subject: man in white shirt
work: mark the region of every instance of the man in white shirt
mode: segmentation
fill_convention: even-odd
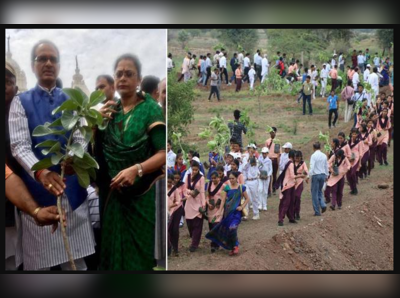
[[[282,146],[283,150],[284,148],[284,153],[281,154],[279,166],[280,173],[282,173],[284,170],[289,160],[289,153],[293,148],[292,144],[289,142]]]
[[[241,70],[244,70],[244,56],[243,51],[240,51],[238,55],[238,62],[241,66]]]
[[[328,74],[331,69],[330,61],[329,61],[325,64],[326,66],[326,68],[328,72]]]
[[[365,97],[366,98],[368,102],[368,106],[370,106],[370,96],[367,95],[362,84],[358,84],[356,93],[353,95],[352,100],[354,101],[353,110],[359,100],[361,103]],[[354,123],[353,127],[355,127],[357,122],[357,113],[355,112],[353,116],[354,116]]]
[[[249,70],[248,75],[250,83],[250,90],[253,90],[256,74],[256,72],[253,65],[252,64],[250,71]]]
[[[363,55],[362,51],[359,51],[359,55],[357,56],[357,60],[358,66],[361,72],[363,73],[364,71],[365,60],[365,56]]]
[[[378,54],[379,53],[375,53],[375,56],[373,60],[374,64],[374,66],[378,68],[378,70],[380,66],[380,62],[381,60]]]
[[[343,57],[343,54],[342,51],[339,55],[338,64],[339,62],[339,69],[343,72],[345,71],[344,67],[345,61]]]
[[[216,51],[216,53],[213,57],[213,64],[217,67],[219,67],[219,61],[220,55],[220,51]]]
[[[372,74],[371,72],[368,78],[368,82],[371,86],[374,92],[375,93],[371,95],[375,98],[375,96],[379,94],[379,78],[377,74],[378,70],[379,69],[375,66],[373,69]]]
[[[172,150],[172,145],[170,140],[168,140],[167,147],[167,167],[169,171],[172,171],[174,169],[176,160],[176,155]]]
[[[328,168],[328,162],[326,154],[321,152],[321,144],[318,142],[313,145],[314,153],[311,157],[310,166],[310,170],[308,176],[312,182],[311,187],[313,208],[315,213],[314,216],[321,216],[321,208],[323,214],[326,210],[326,205],[324,197],[323,192],[324,183],[328,180],[329,173]]]
[[[357,90],[358,87],[357,87],[360,82],[359,75],[359,68],[357,67],[353,70],[355,71],[353,75],[352,81],[354,90]]]
[[[325,97],[327,82],[328,77],[329,73],[329,72],[326,68],[326,64],[323,64],[323,67],[320,73],[321,79],[321,91],[320,95],[324,98]]]
[[[269,63],[267,58],[267,54],[264,54],[264,58],[262,60],[262,74],[261,72],[262,78],[261,83],[263,83],[263,82],[268,75],[269,67]]]
[[[255,56],[254,62],[255,66],[256,73],[259,80],[261,81],[262,77],[261,72],[262,74],[262,59],[260,50],[258,50]]]
[[[221,52],[220,55],[219,65],[221,74],[221,81],[223,78],[222,76],[225,75],[225,80],[227,85],[230,86],[231,84],[228,80],[228,75],[226,62],[226,58],[224,54],[224,53]]]
[[[273,168],[271,159],[268,157],[269,151],[268,147],[263,147],[261,152],[262,154],[260,155],[258,160],[259,164],[260,173],[259,186],[259,197],[262,211],[267,211],[268,190],[269,188],[270,180],[273,172]]]
[[[313,85],[312,99],[315,99],[316,97],[315,91],[317,82],[316,80],[317,80],[318,73],[314,65],[312,65],[311,68],[311,81]]]
[[[248,83],[250,82],[249,79],[248,73],[250,70],[250,66],[251,62],[249,56],[251,55],[248,53],[247,52],[246,56],[243,61],[244,67],[244,76],[243,81],[247,81]]]
[[[171,72],[174,67],[172,58],[172,54],[170,53],[168,54],[167,63],[167,68],[168,72]]]
[[[207,53],[206,62],[206,67],[207,75],[205,83],[205,86],[207,86],[208,80],[209,80],[211,76],[212,62],[210,56],[211,58],[211,53]]]
[[[335,60],[337,56],[338,55],[334,54],[332,60],[331,61],[331,65],[333,69],[336,64],[336,60]]]
[[[364,82],[368,82],[368,77],[369,79],[371,65],[369,64],[367,64],[366,68],[363,75],[364,79]]]

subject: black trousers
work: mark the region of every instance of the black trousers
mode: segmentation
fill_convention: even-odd
[[[211,75],[211,67],[207,67],[206,72],[207,70],[207,75],[205,83],[205,85],[206,87],[209,79],[210,79]]]
[[[223,75],[225,75],[225,80],[227,85],[228,83],[228,73],[226,68],[223,68],[223,71],[221,67],[221,82],[223,79]]]
[[[249,80],[248,73],[250,69],[249,67],[245,67],[244,70],[244,76],[243,81],[247,82],[249,83],[250,81]]]
[[[220,100],[220,96],[219,91],[217,86],[211,86],[211,92],[210,90],[209,101],[214,93],[215,94],[216,94],[218,101]]]
[[[338,117],[338,109],[330,109],[329,112],[329,127],[333,126],[332,125],[332,121],[331,123],[332,117],[333,113],[335,115],[333,123],[333,125],[335,125],[337,121]]]

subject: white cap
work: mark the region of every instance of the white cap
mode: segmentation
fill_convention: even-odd
[[[292,149],[293,148],[292,144],[288,142],[289,143],[287,143],[283,146],[282,147],[282,148],[287,149]]]
[[[369,65],[368,63],[366,67],[371,67],[370,63]]]
[[[192,160],[195,161],[200,164],[201,163],[199,158],[197,157],[193,157]]]
[[[267,147],[263,147],[261,153],[269,153],[269,149]]]
[[[247,148],[250,148],[257,149],[257,146],[254,144],[252,143],[248,145]]]
[[[323,63],[323,66],[326,66],[326,63]]]
[[[224,56],[224,53],[222,52],[221,51],[219,55],[220,57]]]

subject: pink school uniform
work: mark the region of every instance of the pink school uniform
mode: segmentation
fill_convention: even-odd
[[[301,198],[303,190],[304,184],[304,179],[302,178],[297,178],[295,181],[295,192],[294,196],[295,198],[294,207],[294,211],[295,217],[300,217],[301,202]],[[298,174],[302,174],[305,172],[307,176],[308,174],[308,169],[305,161],[301,161],[297,166],[295,163],[294,167],[295,175]]]
[[[328,163],[331,174],[328,179],[325,194],[326,201],[329,202],[332,195],[332,206],[335,208],[337,204],[340,208],[342,206],[343,192],[345,181],[344,177],[348,172],[351,168],[351,165],[347,157],[343,157],[343,159],[337,163],[336,160],[336,156],[332,156],[329,160]],[[332,168],[336,165],[338,168],[338,175],[336,176],[333,175],[334,169]]]
[[[207,197],[207,203],[209,203],[211,199],[213,199],[215,205],[221,198],[221,194],[224,188],[225,184],[223,183],[220,185],[215,185],[211,183]],[[212,211],[209,207],[208,209],[208,219],[209,223],[218,223],[222,220],[224,212],[224,202],[221,202],[219,209],[215,207]]]

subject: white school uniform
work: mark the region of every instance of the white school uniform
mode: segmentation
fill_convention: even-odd
[[[267,156],[265,159],[261,154],[258,160],[259,162],[259,167],[260,171],[266,171],[268,174],[268,178],[267,180],[263,180],[259,179],[259,189],[258,187],[259,197],[260,203],[262,208],[266,210],[267,208],[268,193],[270,181],[273,171],[272,163],[271,159]]]

